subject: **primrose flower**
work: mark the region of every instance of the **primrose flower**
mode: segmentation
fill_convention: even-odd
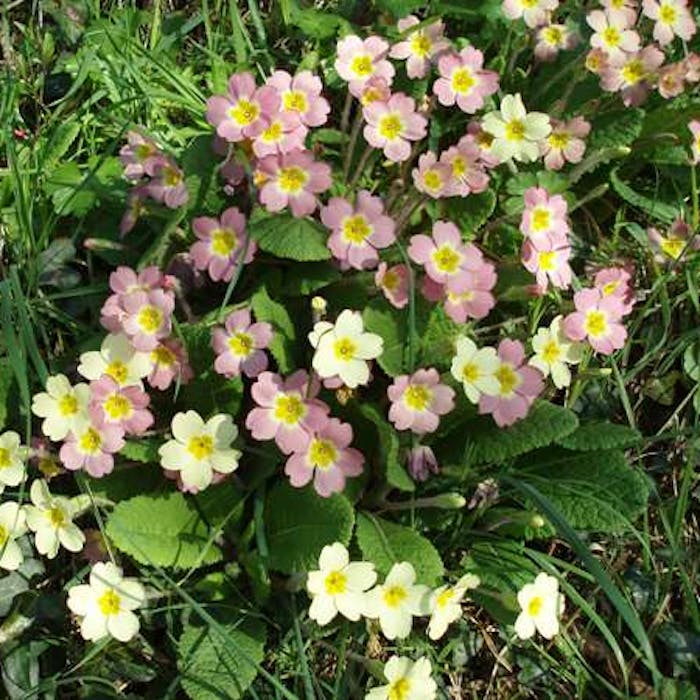
[[[620,299],[623,304],[623,314],[626,315],[631,312],[635,302],[634,290],[631,281],[631,274],[625,269],[621,267],[603,268],[597,272],[595,276],[593,286],[598,289],[603,297],[610,296],[614,296]]]
[[[401,162],[409,159],[411,152],[410,141],[418,141],[425,137],[427,128],[427,119],[416,111],[415,102],[412,98],[402,93],[395,93],[386,101],[373,101],[363,107],[363,115],[367,123],[364,128],[363,133],[366,141],[375,148],[382,148],[386,158],[394,162]]]
[[[243,309],[233,312],[227,317],[224,328],[216,327],[212,334],[212,346],[217,356],[214,365],[215,371],[229,378],[238,376],[242,373],[253,379],[268,368],[268,359],[264,349],[270,345],[274,335],[272,327],[268,322],[252,322],[250,310]]]
[[[350,389],[369,382],[369,361],[381,356],[383,349],[383,339],[378,335],[364,331],[362,316],[359,312],[346,309],[341,312],[334,324],[322,321],[315,324],[308,336],[309,340],[315,351],[312,362],[313,367],[322,379],[338,376]]]
[[[281,109],[283,113],[288,113],[296,116],[303,125],[310,127],[317,127],[323,125],[327,120],[330,107],[328,102],[321,94],[323,85],[320,78],[307,70],[302,70],[293,77],[285,71],[277,70],[267,79],[266,84],[277,90],[281,99]]]
[[[601,4],[609,16],[618,16],[625,20],[627,26],[632,26],[636,23],[638,9],[636,0],[599,0]]]
[[[498,352],[500,364],[494,373],[499,385],[496,395],[481,395],[479,402],[479,414],[492,414],[494,420],[499,427],[508,426],[525,417],[535,399],[543,391],[543,379],[540,371],[525,364],[525,356],[522,344],[518,341],[504,339],[499,343]]]
[[[628,22],[622,15],[616,14],[612,15],[601,10],[594,10],[586,16],[586,22],[595,31],[590,40],[590,44],[593,48],[602,50],[610,59],[623,57],[627,54],[639,51],[640,45],[640,38],[637,32],[629,28]]]
[[[472,574],[466,574],[453,586],[444,585],[436,589],[431,593],[428,605],[431,615],[427,630],[428,635],[431,640],[436,640],[442,637],[450,624],[459,619],[462,615],[461,602],[468,590],[478,587],[480,583],[479,578]]]
[[[406,265],[402,264],[395,265],[389,268],[386,263],[381,262],[378,267],[375,277],[375,285],[381,289],[386,299],[396,308],[400,309],[405,307],[408,302],[409,280],[410,271]]]
[[[452,176],[451,169],[447,164],[438,162],[437,155],[430,151],[419,156],[418,163],[418,167],[413,169],[412,174],[414,185],[418,191],[427,194],[433,198],[438,198],[446,196],[450,185]]]
[[[152,167],[152,179],[144,185],[143,192],[156,201],[172,209],[179,208],[187,203],[189,196],[185,181],[183,172],[172,159],[164,156],[155,157]]]
[[[547,169],[554,170],[560,170],[566,162],[573,163],[578,163],[582,160],[586,147],[584,139],[589,135],[591,127],[590,123],[579,115],[568,121],[551,120],[552,131],[544,143],[543,149],[544,153],[544,164]]]
[[[415,480],[419,482],[423,482],[427,481],[430,475],[439,473],[439,466],[433,450],[429,446],[419,445],[410,449],[406,456],[406,465],[410,475]]]
[[[549,281],[558,289],[567,289],[571,284],[572,272],[568,262],[571,255],[571,248],[565,234],[546,234],[528,237],[523,243],[521,257],[524,267],[531,272],[536,275],[536,283],[539,291],[543,293],[547,290]]]
[[[465,285],[461,283],[463,271],[475,271],[480,268],[483,260],[481,252],[472,244],[463,243],[460,231],[454,223],[447,221],[437,221],[433,224],[431,236],[420,234],[411,237],[407,253],[414,262],[423,265],[428,276],[437,283],[446,285],[455,291],[460,292]]]
[[[602,75],[608,64],[608,55],[601,49],[593,49],[586,54],[584,65],[587,70],[595,75],[602,76]]]
[[[494,139],[494,135],[483,129],[479,121],[471,121],[467,127],[467,133],[464,138],[468,138],[473,141],[479,149],[479,155],[481,163],[488,169],[496,167],[500,163],[499,158],[495,156],[492,150]]]
[[[548,115],[538,112],[527,113],[519,93],[515,95],[506,95],[501,102],[500,110],[488,113],[483,117],[482,128],[494,136],[494,141],[490,151],[503,162],[513,159],[525,162],[537,160],[540,152],[540,142],[548,136],[551,131],[550,121]]]
[[[53,441],[63,440],[76,425],[87,417],[87,409],[90,396],[90,391],[87,384],[81,383],[72,386],[66,376],[62,374],[47,377],[46,386],[46,392],[41,392],[33,396],[31,411],[35,415],[44,418],[41,428],[43,434]]]
[[[9,571],[15,571],[22,564],[24,557],[21,549],[15,540],[27,533],[25,510],[17,503],[13,501],[6,501],[0,505],[0,568]]]
[[[520,229],[524,236],[532,238],[551,236],[559,238],[565,237],[569,231],[569,226],[566,218],[568,206],[565,199],[560,195],[549,195],[546,189],[539,187],[529,187],[524,194],[524,200],[525,206],[521,220]]]
[[[694,235],[691,227],[681,219],[676,219],[671,226],[666,236],[662,235],[655,227],[649,227],[647,231],[650,242],[656,252],[655,259],[660,263],[666,263],[679,260],[685,252],[700,249],[700,238]]]
[[[620,92],[625,106],[636,106],[642,103],[650,89],[650,85],[656,77],[658,69],[664,61],[664,53],[653,45],[648,45],[636,54],[627,54],[609,59],[601,73],[601,86],[604,90],[612,92]]]
[[[160,340],[168,336],[171,331],[171,319],[174,308],[174,301],[173,296],[159,289],[147,291],[137,291],[125,296],[122,300],[122,304],[125,314],[122,324],[124,332],[128,337],[135,350],[149,352],[156,348]]]
[[[70,552],[77,552],[83,549],[86,539],[80,529],[73,523],[73,519],[77,514],[78,509],[74,501],[65,497],[51,494],[46,481],[37,479],[33,481],[30,490],[31,505],[25,506],[26,522],[29,529],[35,533],[35,546],[38,552],[50,559],[55,558],[61,545]]]
[[[403,375],[396,377],[387,390],[388,397],[392,404],[387,415],[397,430],[410,430],[419,435],[436,431],[441,417],[454,409],[454,390],[440,382],[440,375],[434,368],[417,370],[413,375]]]
[[[308,447],[312,434],[321,429],[328,419],[329,408],[326,404],[316,398],[320,388],[318,382],[312,381],[306,371],[298,370],[284,380],[278,375],[271,372],[262,372],[251,388],[251,396],[258,406],[251,410],[246,419],[246,425],[255,440],[267,440],[274,439],[281,451],[286,454],[303,451]]]
[[[589,289],[582,289],[574,295],[574,302],[576,311],[568,315],[564,321],[564,331],[570,339],[578,341],[586,340],[596,352],[608,355],[623,347],[626,339],[626,331],[620,320],[624,313],[624,304],[617,296],[607,296],[603,297],[599,289]]]
[[[541,61],[551,61],[555,59],[560,51],[572,49],[577,43],[576,35],[564,24],[551,23],[537,29],[537,40],[534,51],[534,55]]]
[[[498,73],[483,69],[483,53],[472,47],[465,47],[459,54],[451,53],[441,56],[438,61],[438,70],[441,77],[436,80],[433,86],[433,91],[441,105],[450,106],[456,104],[463,111],[469,114],[473,114],[484,106],[486,98],[498,91],[499,83]]]
[[[260,160],[257,166],[262,183],[259,195],[261,201],[270,212],[280,211],[288,206],[295,217],[303,217],[314,212],[318,203],[315,195],[328,189],[332,183],[330,165],[315,161],[311,152],[295,151],[286,154],[268,156]]]
[[[168,441],[158,449],[163,469],[179,472],[185,487],[202,490],[211,484],[214,473],[229,474],[238,469],[241,452],[230,446],[238,435],[238,430],[229,414],[217,414],[205,422],[196,411],[177,412],[170,423],[173,439]]]
[[[308,130],[300,121],[298,116],[292,112],[279,112],[270,118],[268,125],[253,141],[252,148],[255,155],[260,158],[270,155],[287,153],[298,150],[305,150],[305,140]]]
[[[643,0],[642,12],[646,16],[655,21],[653,37],[662,47],[672,42],[675,36],[687,42],[692,38],[696,31],[696,26],[686,0],[647,0]]]
[[[368,80],[374,77],[382,78],[390,86],[395,73],[394,67],[386,58],[389,51],[389,44],[383,39],[377,36],[371,36],[363,40],[355,35],[349,35],[340,40],[337,45],[337,57],[334,64],[336,70],[340,77],[349,83],[349,90],[352,95],[359,98]]]
[[[663,98],[668,99],[678,96],[684,91],[686,70],[683,62],[676,63],[662,66],[659,70],[657,86],[658,92]]]
[[[171,337],[163,340],[158,345],[149,355],[151,363],[151,369],[146,378],[150,386],[162,390],[166,390],[174,380],[184,384],[188,383],[194,376],[193,371],[189,363],[187,352],[181,342]]]
[[[335,418],[329,418],[312,436],[305,450],[295,451],[288,459],[285,466],[285,473],[290,479],[292,486],[303,487],[313,479],[313,487],[321,497],[328,497],[334,493],[342,492],[345,486],[346,477],[359,476],[363,470],[364,458],[361,452],[349,446],[353,437],[352,426]]]
[[[407,76],[412,79],[425,77],[429,72],[432,59],[449,47],[449,43],[444,37],[444,23],[439,20],[413,31],[408,31],[421,22],[415,15],[408,15],[397,22],[397,29],[407,37],[393,46],[389,54],[391,58],[406,60],[406,66]]]
[[[106,374],[90,383],[90,413],[94,422],[98,424],[111,424],[119,426],[128,434],[140,434],[144,432],[153,424],[154,420],[152,413],[147,408],[150,403],[150,397],[138,386],[121,387],[113,378]]]
[[[122,147],[120,151],[120,160],[124,168],[124,174],[126,178],[133,181],[137,181],[147,175],[152,175],[154,162],[157,156],[161,155],[161,151],[153,139],[146,135],[136,130],[130,130],[127,134],[127,144]]]
[[[378,251],[393,244],[395,240],[394,230],[396,225],[393,219],[384,213],[384,205],[381,198],[371,195],[367,190],[362,190],[358,193],[355,207],[345,199],[338,197],[331,198],[327,206],[321,207],[321,222],[333,232],[328,240],[328,246],[335,258],[345,265],[358,269],[374,268],[379,261]]]
[[[74,471],[83,469],[91,476],[98,478],[110,473],[114,466],[114,459],[113,455],[124,447],[124,431],[120,425],[114,424],[101,424],[85,421],[71,432],[59,451],[59,457],[65,468]]]
[[[472,136],[466,135],[460,139],[457,145],[451,147],[440,154],[440,162],[450,166],[452,176],[447,187],[446,196],[460,196],[464,197],[472,193],[480,193],[487,189],[490,179],[486,173],[481,158],[481,152],[479,147]]]
[[[535,354],[527,363],[540,371],[544,377],[551,376],[554,385],[559,389],[567,387],[571,384],[571,373],[568,365],[578,364],[582,358],[583,350],[582,344],[570,340],[566,335],[562,326],[562,316],[560,315],[553,319],[548,329],[540,327],[532,340],[532,347]]]
[[[360,620],[364,606],[364,593],[376,583],[377,575],[373,564],[368,562],[350,562],[349,553],[346,547],[340,542],[336,542],[331,545],[324,546],[319,557],[319,569],[308,572],[306,588],[312,599],[308,616],[322,626],[328,624],[339,613],[351,621]]]
[[[504,13],[508,19],[514,20],[522,17],[525,23],[528,27],[533,28],[546,23],[550,13],[557,9],[559,4],[558,0],[504,0],[502,7]]]
[[[495,348],[491,347],[478,348],[472,340],[464,336],[460,336],[455,342],[455,349],[456,353],[452,360],[451,367],[451,374],[457,381],[461,382],[467,399],[473,404],[477,404],[482,395],[496,396],[500,388],[500,383],[496,376],[501,364]]]
[[[195,217],[192,222],[192,228],[198,240],[190,247],[190,255],[196,269],[206,270],[213,281],[231,281],[237,266],[251,262],[257,249],[257,244],[246,235],[246,218],[237,207],[230,207],[223,212],[220,218],[206,217]]]
[[[691,147],[692,155],[692,163],[696,165],[700,162],[700,120],[691,120],[687,126],[690,131],[693,139]]]
[[[280,98],[277,90],[270,86],[256,87],[254,76],[248,72],[232,74],[228,82],[227,94],[212,96],[207,101],[206,117],[208,122],[215,127],[217,135],[229,142],[237,142],[249,138],[255,138],[268,126],[269,118],[279,110]]]
[[[520,639],[529,639],[538,631],[546,639],[551,639],[559,633],[559,617],[564,609],[564,597],[559,592],[558,579],[543,572],[538,574],[534,581],[523,586],[517,594],[517,598],[521,611],[515,622],[515,632]]]
[[[389,84],[385,79],[376,76],[369,79],[364,85],[359,99],[360,103],[363,107],[376,101],[387,102],[392,95]]]
[[[69,609],[81,619],[81,636],[88,641],[97,641],[109,635],[121,642],[127,642],[139,632],[140,623],[134,612],[145,603],[145,592],[143,587],[135,578],[125,578],[121,569],[111,562],[98,562],[92,568],[88,584],[75,585],[69,589],[67,602]]]
[[[364,616],[374,619],[378,618],[382,632],[386,638],[390,640],[406,638],[410,634],[414,616],[420,616],[428,614],[428,601],[429,587],[415,584],[416,574],[413,566],[407,562],[401,562],[393,565],[383,584],[377,585],[366,594]]]
[[[21,446],[20,435],[14,431],[7,431],[0,434],[0,494],[4,490],[5,486],[16,486],[26,479],[26,471],[24,462],[25,452]]]
[[[409,658],[393,655],[384,666],[384,675],[389,684],[373,688],[365,695],[365,700],[434,700],[437,696],[437,685],[431,676],[432,669],[430,661],[426,657],[422,657],[413,663]]]

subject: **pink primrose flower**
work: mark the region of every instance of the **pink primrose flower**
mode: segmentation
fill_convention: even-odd
[[[255,378],[268,368],[268,357],[264,351],[271,343],[274,334],[271,324],[264,322],[252,322],[250,311],[246,308],[230,313],[225,322],[225,327],[215,327],[212,334],[212,346],[217,356],[214,365],[215,371],[229,378],[238,376],[242,373],[251,378]]]
[[[388,102],[391,96],[390,84],[382,78],[376,76],[369,79],[364,85],[361,93],[359,97],[360,102],[363,107],[377,101]]]
[[[448,166],[451,171],[451,177],[446,190],[446,196],[459,196],[464,197],[472,193],[480,193],[487,189],[490,179],[484,168],[481,158],[481,152],[473,137],[466,135],[460,139],[457,145],[450,147],[440,155],[439,162]]]
[[[473,114],[484,106],[485,99],[498,91],[499,85],[498,73],[483,69],[483,53],[472,47],[465,47],[459,54],[453,53],[443,55],[438,62],[438,70],[441,77],[436,80],[433,86],[433,91],[441,105],[450,106],[456,104],[463,111],[469,114]]]
[[[688,125],[688,129],[690,130],[692,137],[691,151],[692,153],[692,163],[696,164],[700,163],[700,120],[691,120]]]
[[[309,127],[320,127],[327,121],[330,110],[330,103],[321,95],[323,86],[320,78],[307,70],[302,70],[293,77],[285,71],[277,70],[267,79],[266,84],[276,89],[280,97],[282,112],[296,115],[301,123]]]
[[[560,195],[550,195],[546,189],[539,187],[529,187],[524,194],[525,208],[521,217],[520,230],[526,237],[534,238],[547,235],[560,237],[567,235],[570,229],[566,217],[568,208],[565,199]]]
[[[124,175],[128,180],[136,181],[147,175],[150,176],[153,174],[153,167],[158,156],[162,155],[161,151],[153,139],[139,131],[131,130],[127,134],[127,144],[122,147],[120,151],[120,159],[124,167]]]
[[[418,167],[413,169],[412,174],[414,185],[418,191],[427,194],[433,198],[438,198],[446,196],[452,185],[451,181],[452,177],[451,168],[444,163],[438,162],[436,154],[431,151],[429,151],[419,156],[418,163]]]
[[[174,308],[174,300],[172,296],[161,289],[157,289],[149,291],[137,291],[125,296],[121,302],[125,313],[122,324],[123,330],[136,350],[147,352],[155,350],[160,340],[170,335],[171,329],[171,319]]]
[[[389,49],[389,44],[383,39],[377,36],[371,36],[363,40],[355,35],[349,35],[340,40],[337,45],[337,57],[334,64],[336,70],[340,77],[349,83],[349,90],[352,95],[359,98],[368,80],[374,77],[382,78],[389,86],[392,82],[395,72],[393,65],[386,59]]]
[[[640,46],[640,38],[637,32],[629,28],[626,19],[620,15],[611,15],[601,10],[593,10],[586,17],[586,22],[595,31],[590,40],[591,47],[603,51],[609,59],[622,59],[628,54],[639,52]]]
[[[467,134],[465,138],[472,138],[479,149],[480,155],[480,160],[487,169],[493,168],[500,164],[499,158],[494,155],[491,149],[494,139],[493,135],[483,129],[479,121],[470,121],[467,127]]]
[[[407,266],[403,264],[394,265],[390,269],[385,262],[381,262],[375,275],[375,285],[380,288],[387,299],[394,307],[400,309],[405,307],[408,302],[409,278],[409,270]]]
[[[419,445],[408,451],[406,458],[407,468],[412,478],[419,482],[426,482],[431,474],[439,474],[439,466],[433,450],[429,446]]]
[[[589,122],[582,117],[577,116],[568,121],[551,120],[552,129],[543,146],[544,162],[546,168],[552,170],[560,170],[566,162],[573,163],[579,163],[582,159],[586,148],[585,139],[590,132],[591,127]]]
[[[586,340],[596,352],[608,355],[623,347],[626,339],[626,331],[623,325],[619,322],[623,315],[625,306],[622,300],[618,297],[610,295],[603,297],[599,289],[586,288],[573,295],[576,311],[568,315],[564,320],[564,331],[570,339],[579,341]]]
[[[545,234],[527,238],[523,243],[521,257],[524,267],[531,272],[536,275],[536,282],[541,293],[547,291],[549,281],[557,288],[565,289],[571,286],[572,272],[568,262],[571,255],[571,248],[565,234]]]
[[[420,24],[420,20],[415,15],[408,15],[398,21],[397,29],[407,37],[393,46],[389,54],[391,58],[406,60],[406,69],[408,77],[413,79],[425,77],[430,70],[432,59],[449,47],[449,42],[444,37],[444,24],[441,19],[409,33],[410,28]]]
[[[522,18],[528,27],[533,28],[546,23],[551,12],[555,11],[559,4],[558,0],[504,0],[502,7],[504,13],[507,18],[513,20]]]
[[[696,31],[696,26],[686,0],[647,0],[643,0],[642,12],[646,16],[655,21],[653,37],[662,47],[672,42],[675,36],[686,42],[692,38]]]
[[[648,45],[636,54],[627,54],[610,58],[601,72],[601,85],[604,90],[611,92],[620,92],[625,106],[637,106],[644,102],[652,84],[657,78],[659,68],[664,60],[664,53],[652,45]]]
[[[555,60],[560,51],[573,49],[578,43],[576,35],[564,24],[551,23],[541,27],[537,30],[534,54],[538,60],[546,62]]]
[[[383,149],[384,154],[390,161],[399,162],[407,160],[411,153],[410,141],[418,141],[425,137],[427,126],[427,119],[416,111],[415,101],[403,93],[394,93],[387,102],[379,101],[374,101],[363,108],[363,113],[366,123],[363,133],[366,141],[375,148]]]
[[[168,208],[176,209],[185,205],[189,197],[182,170],[169,157],[161,156],[153,160],[152,169],[152,179],[144,187],[143,191],[154,200],[163,204]]]
[[[608,15],[612,17],[621,17],[627,26],[630,27],[635,25],[637,18],[638,9],[636,0],[600,0],[600,3]]]
[[[151,351],[150,356],[152,367],[146,378],[150,386],[162,390],[166,390],[174,380],[186,385],[193,378],[194,374],[189,362],[186,349],[177,339],[170,337],[161,341],[155,349]]]
[[[670,99],[679,95],[684,91],[685,85],[684,81],[686,73],[685,67],[685,63],[683,61],[663,66],[659,70],[657,87],[660,95],[665,99]]]
[[[144,432],[153,424],[154,420],[152,413],[147,408],[150,403],[150,398],[147,393],[137,386],[121,387],[114,379],[104,374],[101,378],[90,383],[91,398],[89,408],[91,419],[96,424],[103,425],[118,425],[125,433],[138,435]]]
[[[261,158],[269,155],[282,154],[305,149],[305,140],[308,130],[300,121],[298,116],[291,112],[282,112],[270,117],[269,122],[265,129],[258,134],[253,141],[252,148],[256,157]]]
[[[598,289],[603,298],[610,296],[617,297],[622,303],[622,314],[627,315],[631,312],[635,302],[635,298],[631,275],[627,270],[621,267],[611,267],[602,269],[595,274],[594,281],[594,288]]]
[[[71,432],[59,451],[59,457],[65,468],[72,471],[83,469],[91,476],[99,478],[113,471],[114,462],[113,454],[119,451],[124,445],[124,432],[120,425],[103,423],[98,424],[87,421],[75,431]]]
[[[700,237],[694,235],[691,227],[680,218],[673,222],[666,235],[661,234],[655,227],[649,227],[647,231],[650,242],[655,252],[654,259],[661,264],[667,264],[680,259],[684,253],[700,249]]]

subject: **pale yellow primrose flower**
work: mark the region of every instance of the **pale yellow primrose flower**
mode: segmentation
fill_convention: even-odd
[[[422,657],[414,662],[406,657],[394,656],[389,659],[384,668],[384,676],[390,682],[386,685],[371,689],[365,696],[365,700],[435,700],[437,692],[437,685],[431,676],[432,667],[430,662],[426,657]]]
[[[26,476],[26,471],[24,461],[25,451],[22,447],[19,434],[14,431],[6,431],[0,435],[0,494],[4,491],[5,486],[16,486],[22,482]]]
[[[357,621],[361,617],[365,603],[365,592],[375,584],[377,577],[373,563],[363,562],[350,562],[348,550],[342,543],[338,542],[323,548],[319,558],[319,570],[308,572],[307,589],[313,600],[309,609],[309,617],[321,625],[328,624],[339,613],[351,621]]]
[[[558,579],[543,572],[538,574],[534,582],[525,584],[517,594],[517,599],[521,609],[515,623],[515,632],[520,639],[529,639],[538,631],[546,639],[552,639],[559,631],[559,617],[564,609],[564,597],[558,591]]]
[[[499,382],[495,374],[501,364],[494,347],[477,348],[474,342],[466,337],[459,337],[455,343],[456,354],[452,360],[451,371],[454,378],[462,384],[466,396],[471,403],[476,404],[482,394],[491,395],[497,395],[500,387]]]
[[[46,386],[46,392],[41,392],[34,395],[31,409],[34,414],[44,419],[41,428],[43,434],[56,443],[62,440],[81,423],[85,422],[88,417],[88,405],[90,398],[90,390],[88,384],[80,383],[72,386],[66,376],[62,374],[47,377]]]
[[[430,639],[436,640],[442,637],[447,630],[448,626],[460,618],[462,614],[461,602],[467,591],[480,586],[480,579],[472,574],[466,574],[453,586],[444,585],[434,590],[431,595],[429,601],[430,619],[427,630]]]
[[[108,375],[121,387],[136,385],[142,387],[141,379],[147,376],[151,371],[152,365],[150,353],[136,351],[126,335],[120,334],[108,334],[103,341],[99,351],[91,351],[81,354],[78,371],[81,375],[89,380],[97,380],[104,374]]]
[[[569,386],[571,382],[571,372],[568,365],[578,364],[581,360],[583,354],[584,344],[570,340],[563,331],[562,322],[563,317],[559,315],[552,322],[549,328],[539,328],[532,340],[532,346],[535,353],[529,361],[530,365],[540,370],[545,377],[551,376],[553,382],[557,388],[561,389]]]
[[[0,504],[0,568],[10,571],[16,570],[21,564],[24,558],[21,549],[15,540],[26,533],[26,518],[25,513],[18,503],[11,501]]]

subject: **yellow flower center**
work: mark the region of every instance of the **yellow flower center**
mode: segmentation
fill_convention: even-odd
[[[175,364],[177,358],[173,352],[165,346],[159,345],[156,349],[151,352],[150,356],[152,361],[156,364],[166,366],[170,366]]]
[[[342,225],[342,233],[345,240],[356,245],[361,245],[372,232],[373,230],[363,215],[358,214],[345,218]]]
[[[392,270],[387,271],[382,279],[382,286],[390,292],[396,291],[400,284],[400,279],[398,274]]]
[[[467,171],[467,164],[466,160],[463,156],[457,155],[452,160],[451,164],[453,176],[456,178],[462,177]]]
[[[306,410],[304,403],[300,397],[292,394],[279,396],[275,401],[275,406],[274,415],[277,421],[292,425],[298,423],[305,414]]]
[[[661,3],[659,11],[659,21],[665,24],[671,25],[675,23],[677,18],[677,12],[676,8],[672,5],[668,3]]]
[[[333,347],[334,355],[337,360],[348,362],[354,358],[358,349],[356,343],[349,338],[345,337],[346,338],[340,338],[335,341]]]
[[[228,345],[232,353],[237,356],[246,357],[252,352],[254,341],[250,334],[243,332],[238,332],[228,339]]]
[[[479,147],[484,150],[490,149],[493,143],[494,139],[494,135],[486,131],[482,130],[476,134],[476,142]]]
[[[602,292],[604,296],[608,296],[612,295],[616,291],[619,286],[620,282],[618,281],[612,281],[605,284],[602,288]]]
[[[425,186],[429,191],[436,192],[440,190],[443,186],[443,181],[441,175],[437,171],[433,170],[427,170],[423,176],[423,181]]]
[[[555,270],[556,266],[556,251],[542,251],[538,253],[538,263],[540,269],[546,272]]]
[[[542,351],[542,356],[545,361],[549,364],[556,362],[559,358],[561,354],[561,348],[559,344],[554,339],[550,339],[545,345]]]
[[[367,77],[373,73],[373,64],[371,56],[367,55],[359,55],[351,60],[350,69],[359,77]]]
[[[129,416],[132,412],[132,403],[124,396],[117,393],[113,393],[103,402],[103,408],[106,414],[113,420],[120,420]]]
[[[212,437],[203,433],[202,435],[194,436],[189,439],[187,446],[188,452],[197,460],[203,460],[209,457],[214,451],[214,442]]]
[[[553,26],[548,26],[543,30],[542,35],[546,43],[550,44],[549,45],[557,47],[563,42],[564,34],[561,28]]]
[[[499,393],[503,396],[507,396],[511,394],[516,387],[520,384],[521,380],[519,376],[510,364],[502,363],[500,367],[496,371],[494,375],[499,383]]]
[[[4,526],[0,525],[0,547],[4,546],[7,541],[9,537],[9,534],[7,530]]]
[[[467,95],[476,83],[476,81],[468,67],[461,67],[454,70],[451,77],[452,89],[456,94]]]
[[[527,612],[530,617],[537,617],[540,613],[542,609],[544,602],[541,596],[534,596],[529,602],[527,608]]]
[[[332,595],[337,595],[345,593],[347,585],[347,576],[340,571],[332,571],[325,577],[325,589],[327,594]]]
[[[410,51],[416,56],[420,58],[425,58],[429,54],[432,47],[432,41],[424,34],[418,31],[410,41]]]
[[[469,290],[465,292],[461,293],[456,293],[448,290],[446,294],[447,300],[450,304],[459,304],[463,302],[471,301],[474,297],[474,292]]]
[[[281,168],[278,174],[277,180],[279,189],[290,194],[297,194],[301,191],[308,180],[308,173],[296,166]]]
[[[0,469],[6,468],[10,466],[11,461],[10,460],[10,452],[8,449],[0,447]]]
[[[602,33],[602,40],[608,47],[612,48],[616,48],[619,44],[621,40],[621,35],[618,29],[608,26]]]
[[[665,254],[674,259],[678,259],[685,247],[685,240],[677,238],[663,238],[660,243],[660,248]]]
[[[229,109],[229,116],[240,126],[248,126],[257,119],[260,114],[260,108],[257,104],[244,99],[240,99],[237,104]]]
[[[514,141],[520,141],[524,139],[525,131],[525,126],[522,120],[518,119],[512,119],[505,125],[505,135],[507,140]]]
[[[65,524],[66,520],[64,513],[62,509],[58,507],[52,507],[46,512],[46,516],[51,524],[55,528],[61,528]]]
[[[114,360],[113,362],[109,363],[105,369],[105,373],[121,385],[127,380],[128,372],[126,365],[121,360]]]
[[[318,438],[314,438],[309,447],[308,457],[313,466],[322,470],[326,470],[333,466],[337,458],[337,450],[335,446],[331,441]]]
[[[162,172],[163,181],[166,186],[170,187],[174,187],[180,183],[182,179],[181,173],[177,169],[173,167],[165,167]]]
[[[150,334],[156,333],[162,325],[164,316],[162,311],[158,307],[151,305],[145,305],[139,312],[137,318],[137,322],[139,326],[145,333]]]
[[[294,111],[302,113],[306,112],[308,108],[308,102],[305,93],[302,91],[289,90],[282,97],[283,107],[286,111]]]
[[[404,391],[403,400],[407,407],[415,411],[422,412],[426,410],[432,399],[432,391],[428,388],[422,385],[411,385]]]
[[[380,136],[391,141],[400,137],[403,130],[403,122],[399,114],[393,113],[389,113],[380,118],[377,129]]]
[[[82,434],[79,440],[79,446],[82,452],[89,454],[95,454],[100,451],[102,443],[102,439],[99,433],[94,428],[90,427]]]
[[[527,9],[531,9],[536,7],[539,1],[540,0],[520,0],[520,3],[523,8]]]
[[[228,258],[235,249],[237,244],[237,237],[234,231],[227,229],[216,229],[211,233],[210,245],[212,252],[218,256]]]
[[[137,161],[145,161],[149,157],[154,154],[156,149],[152,144],[148,143],[138,144],[134,150]]]
[[[270,124],[270,126],[263,131],[261,135],[261,140],[267,143],[274,143],[282,139],[284,134],[283,127],[280,121],[276,120]]]
[[[454,591],[448,588],[437,596],[436,602],[436,606],[440,608],[445,608],[454,596]]]
[[[621,70],[622,76],[628,85],[634,85],[646,78],[646,73],[642,62],[638,59],[633,59],[625,64]]]
[[[75,415],[78,411],[78,402],[75,396],[71,394],[65,394],[57,402],[60,415],[64,417]]]
[[[587,334],[592,337],[599,337],[606,334],[608,325],[606,316],[604,312],[597,310],[592,310],[587,312],[584,324],[584,328]]]
[[[370,87],[363,91],[362,95],[360,100],[363,106],[365,106],[381,99],[383,95],[381,91],[378,88]]]
[[[458,270],[461,260],[461,255],[450,246],[448,244],[444,244],[433,253],[432,256],[435,265],[439,271],[449,274],[453,274]]]
[[[549,145],[553,148],[558,149],[564,149],[568,144],[570,140],[570,135],[566,133],[558,132],[553,132],[548,138]]]
[[[101,612],[104,616],[117,615],[120,611],[120,596],[112,589],[107,589],[98,599],[98,606]]]
[[[411,682],[406,677],[402,677],[391,684],[387,696],[387,700],[408,700],[411,688]]]
[[[464,381],[471,383],[475,382],[481,375],[479,368],[475,363],[466,363],[462,369],[462,376]]]
[[[405,588],[401,586],[395,585],[390,587],[383,592],[383,599],[387,607],[392,608],[396,608],[407,598],[408,594]]]
[[[542,207],[535,207],[532,212],[531,219],[531,225],[533,230],[540,232],[549,229],[551,222],[551,214],[548,208]]]

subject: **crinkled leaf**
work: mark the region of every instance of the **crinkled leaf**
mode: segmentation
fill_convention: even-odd
[[[679,208],[663,202],[654,197],[648,197],[635,191],[620,179],[617,167],[610,172],[610,181],[615,192],[625,201],[634,207],[643,211],[650,217],[670,225],[679,214]]]
[[[274,335],[269,348],[277,363],[281,372],[288,373],[294,369],[295,365],[293,356],[296,340],[296,332],[294,323],[286,307],[270,297],[266,287],[262,286],[251,296],[251,304],[256,320],[270,323],[273,327]]]
[[[396,377],[404,372],[404,354],[407,344],[407,332],[406,314],[390,307],[384,300],[375,299],[368,304],[364,310],[363,315],[364,324],[367,331],[380,335],[384,342],[382,355],[376,360],[380,367],[389,375]]]
[[[272,254],[278,257],[301,261],[317,261],[329,259],[331,255],[326,243],[328,231],[317,222],[309,218],[296,218],[288,214],[268,215],[258,209],[249,222],[249,229],[251,236],[258,244],[261,250]]]
[[[568,449],[585,451],[605,449],[625,448],[638,443],[641,439],[640,432],[625,425],[615,424],[605,421],[592,421],[581,425],[571,433],[555,441],[560,445]]]
[[[593,120],[591,132],[587,147],[588,151],[612,147],[628,146],[634,142],[641,133],[644,120],[644,111],[637,108],[626,108],[621,110],[607,113]]]

